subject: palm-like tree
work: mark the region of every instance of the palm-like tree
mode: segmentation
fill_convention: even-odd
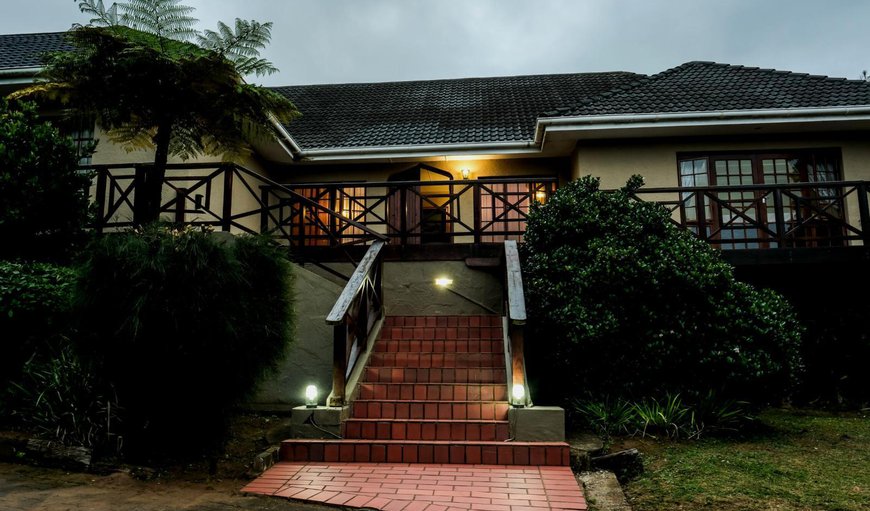
[[[270,40],[272,24],[236,19],[234,28],[220,22],[217,31],[196,31],[192,8],[181,4],[179,0],[134,0],[105,7],[102,0],[81,0],[80,11],[93,17],[88,24],[74,27],[67,35],[75,50],[46,55],[43,81],[13,94],[12,98],[41,98],[60,101],[72,110],[94,116],[113,142],[121,144],[129,150],[154,148],[154,163],[137,193],[138,223],[158,220],[162,186],[169,154],[185,159],[204,154],[234,157],[249,151],[254,139],[275,136],[275,123],[287,121],[300,114],[291,102],[273,91],[245,82],[244,76],[270,74],[278,70],[268,61],[260,58],[259,53]]]

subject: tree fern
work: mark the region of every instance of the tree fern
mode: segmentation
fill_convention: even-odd
[[[275,121],[286,122],[300,114],[291,102],[273,91],[244,82],[243,76],[268,74],[276,71],[272,63],[259,56],[270,40],[272,24],[237,19],[232,26],[220,22],[216,31],[198,32],[195,27],[194,9],[176,0],[132,0],[113,4],[107,8],[103,0],[79,0],[80,10],[90,17],[90,25],[74,27],[67,36],[75,50],[50,55],[45,59],[44,81],[15,93],[16,97],[59,100],[69,107],[95,116],[112,141],[121,144],[129,151],[155,148],[154,164],[146,177],[146,188],[137,191],[137,200],[143,200],[143,222],[156,219],[160,202],[160,192],[169,154],[185,159],[207,154],[230,158],[250,152],[254,140],[276,136]]]

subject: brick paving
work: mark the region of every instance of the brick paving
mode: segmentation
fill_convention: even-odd
[[[280,462],[244,488],[242,492],[359,508],[371,508],[386,511],[450,511],[471,510],[478,511],[587,510],[587,504],[570,467],[437,464],[334,463]]]

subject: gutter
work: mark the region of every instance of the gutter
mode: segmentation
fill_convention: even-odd
[[[24,85],[33,83],[37,75],[42,71],[43,67],[32,67],[30,68],[22,68],[0,69],[0,85]]]
[[[361,156],[380,157],[390,156],[397,157],[403,157],[427,155],[443,155],[447,153],[457,154],[484,151],[503,154],[510,153],[539,152],[538,144],[531,141],[523,142],[471,143],[465,144],[441,144],[386,146],[379,146],[352,148],[328,149],[301,151],[301,156],[312,159],[321,158],[338,159],[344,157],[357,157]]]
[[[756,120],[766,123],[799,122],[816,122],[840,120],[845,116],[862,119],[870,119],[870,106],[850,106],[848,107],[785,109],[745,110],[652,114],[606,115],[538,118],[534,139],[537,144],[543,144],[546,130],[550,127],[559,128],[563,131],[568,129],[587,130],[603,130],[615,128],[684,127],[721,126],[725,125],[742,124],[749,120]]]

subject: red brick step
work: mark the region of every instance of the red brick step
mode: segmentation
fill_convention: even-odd
[[[506,382],[505,368],[418,368],[394,367],[374,367],[370,366],[365,368],[364,381],[370,383],[376,382],[387,383],[489,383],[493,384]]]
[[[342,426],[345,438],[350,439],[409,440],[470,441],[504,441],[509,439],[509,421],[458,420],[402,419],[350,418],[343,422]]]
[[[498,384],[460,384],[442,383],[438,384],[416,383],[388,383],[361,383],[359,399],[368,400],[423,400],[438,401],[442,400],[451,401],[507,401],[507,386],[503,381]]]
[[[493,400],[487,401],[477,400],[473,401],[403,400],[376,400],[358,399],[352,404],[352,416],[356,418],[409,419],[482,420],[507,420],[509,403]]]
[[[392,367],[415,368],[503,368],[505,364],[504,355],[499,353],[439,353],[411,352],[383,353],[377,352],[372,354],[369,363],[369,367]]]
[[[379,462],[402,463],[461,463],[495,465],[557,466],[568,466],[570,462],[569,447],[565,442],[542,442],[528,443],[524,442],[424,441],[354,440],[318,440],[295,439],[282,441],[279,458],[283,461],[306,462],[353,462],[358,463]]]
[[[374,345],[373,352],[378,353],[395,353],[399,352],[418,353],[495,353],[504,354],[504,343],[502,339],[492,340],[468,339],[444,340],[405,340],[381,339]]]

